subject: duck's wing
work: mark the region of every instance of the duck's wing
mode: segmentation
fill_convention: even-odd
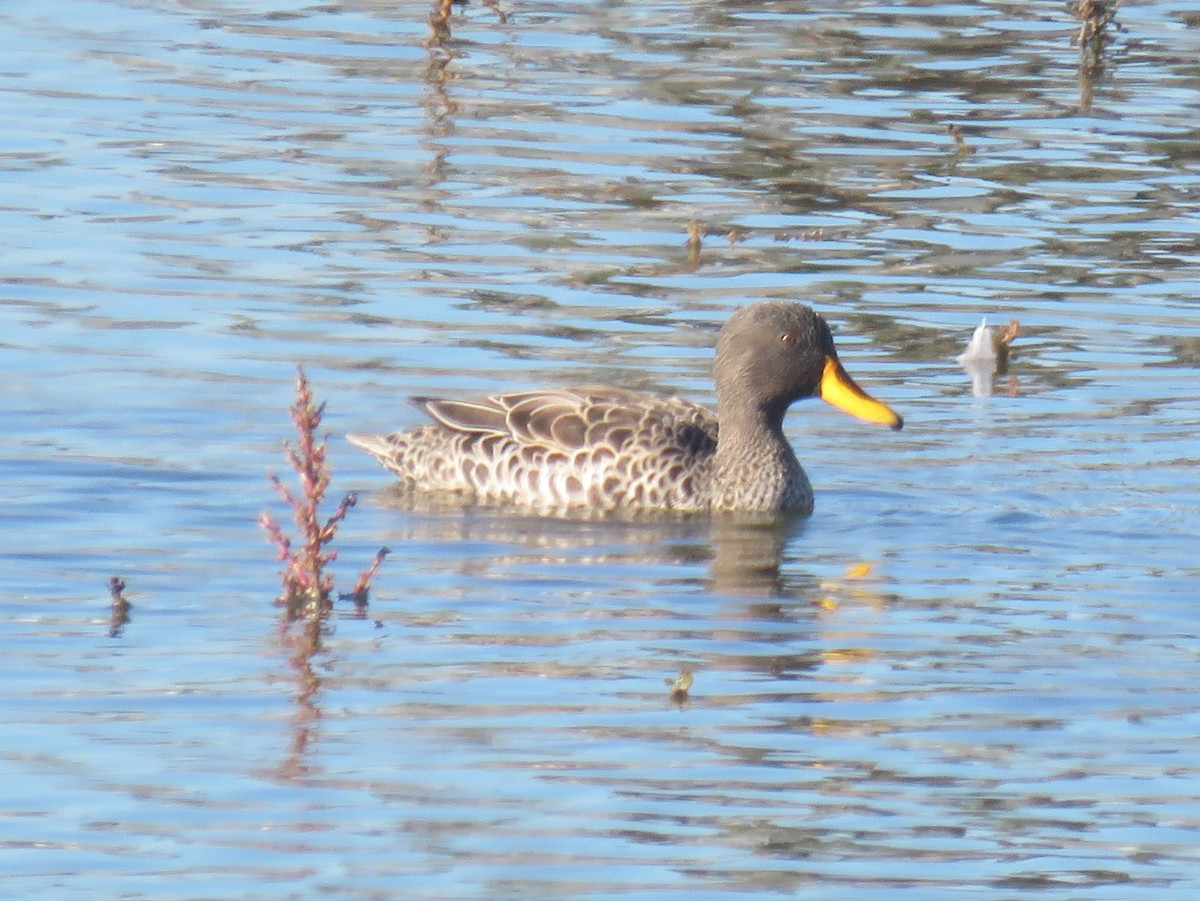
[[[454,400],[426,397],[412,397],[411,403],[426,412],[433,420],[451,431],[469,433],[503,435],[507,433],[504,408],[498,402],[499,398],[489,398],[482,400]]]
[[[647,439],[649,432],[665,429],[669,432],[678,428],[699,430],[698,440],[703,443],[706,435],[715,443],[716,419],[706,408],[677,399],[665,399],[615,388],[596,387],[514,393],[467,401],[421,398],[413,400],[442,426],[454,432],[504,436],[523,446],[571,454],[605,445],[616,451],[634,441]]]

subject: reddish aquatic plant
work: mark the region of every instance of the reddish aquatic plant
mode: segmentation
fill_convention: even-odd
[[[326,440],[317,438],[325,409],[324,403],[316,404],[303,367],[298,367],[296,395],[290,410],[297,437],[297,445],[284,444],[285,457],[297,476],[300,492],[295,492],[271,471],[268,476],[278,493],[291,509],[299,534],[298,543],[294,543],[268,511],[263,513],[258,521],[278,550],[278,559],[285,564],[280,573],[283,591],[277,602],[284,607],[287,622],[303,619],[321,621],[331,612],[334,584],[327,566],[337,558],[337,552],[330,547],[340,524],[357,500],[354,493],[346,494],[331,515],[323,519],[319,509],[331,482],[331,469],[328,462]],[[387,552],[386,548],[378,553],[372,566],[362,573],[351,596],[360,610],[365,610],[369,585]]]
[[[340,596],[344,599],[348,599],[354,602],[357,616],[362,617],[366,616],[370,583],[390,551],[389,547],[383,547],[377,552],[372,565],[361,573],[353,589],[347,593]]]

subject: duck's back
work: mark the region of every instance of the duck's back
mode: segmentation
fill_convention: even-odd
[[[709,409],[678,398],[664,398],[613,388],[601,387],[509,394],[468,401],[419,398],[414,401],[435,420],[429,425],[387,436],[351,435],[348,439],[373,454],[411,488],[470,495],[479,500],[516,504],[541,509],[613,510],[617,508],[691,511],[708,510],[711,498],[711,476],[717,441],[717,419]]]

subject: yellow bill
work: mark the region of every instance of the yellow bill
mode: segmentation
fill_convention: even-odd
[[[819,395],[823,400],[856,417],[868,422],[886,425],[895,430],[902,429],[903,419],[887,405],[874,399],[859,387],[844,369],[836,357],[828,356],[819,385]]]

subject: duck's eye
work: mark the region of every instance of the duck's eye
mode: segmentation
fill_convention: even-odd
[[[795,346],[798,340],[798,337],[796,333],[791,331],[786,331],[780,337],[780,339],[784,345],[790,347]]]

